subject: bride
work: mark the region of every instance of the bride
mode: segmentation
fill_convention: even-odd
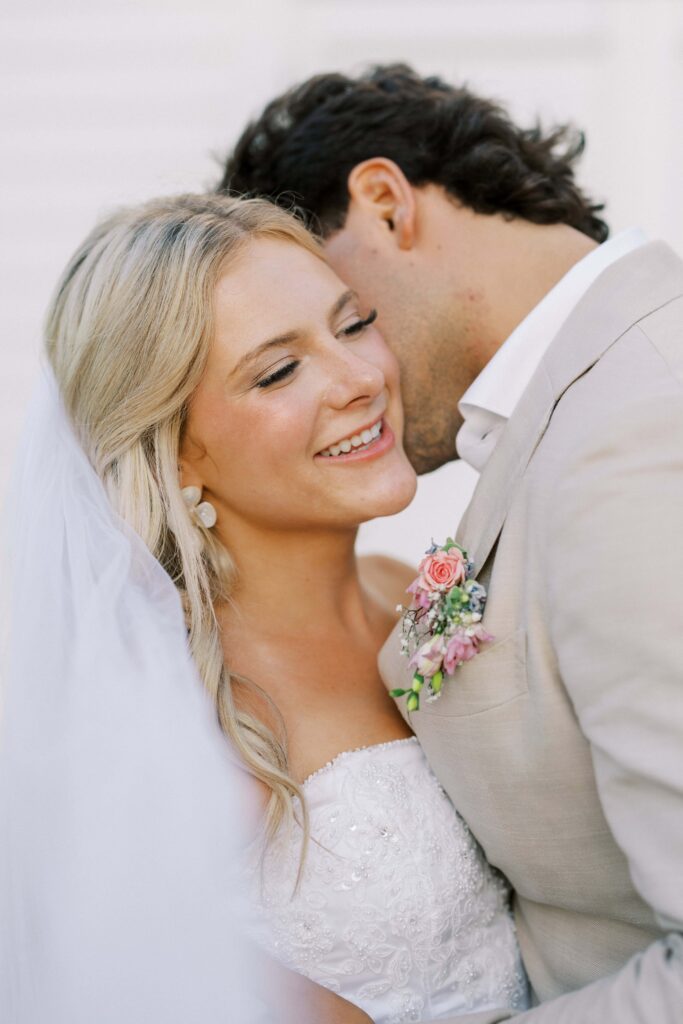
[[[178,590],[184,611],[189,649],[223,732],[250,778],[253,816],[247,883],[259,912],[251,935],[275,960],[329,992],[329,1020],[389,1022],[435,1020],[494,1007],[525,1007],[526,992],[503,882],[492,871],[430,771],[420,747],[380,680],[375,661],[414,573],[386,558],[357,559],[353,547],[359,523],[406,507],[417,484],[401,443],[403,425],[397,365],[377,328],[375,310],[363,308],[325,263],[314,240],[292,216],[262,201],[183,195],[119,213],[97,227],[75,254],[64,274],[48,317],[47,354],[68,419],[116,514],[138,535]]]

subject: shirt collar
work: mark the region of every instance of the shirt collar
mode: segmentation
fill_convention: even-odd
[[[473,433],[487,437],[487,427],[497,426],[496,436],[513,411],[539,365],[547,349],[574,308],[596,279],[609,265],[647,242],[645,234],[637,227],[619,233],[593,250],[574,265],[531,311],[506,340],[463,396],[458,406],[464,422],[456,442],[460,456],[470,461],[460,447],[470,449],[475,438],[468,436]]]

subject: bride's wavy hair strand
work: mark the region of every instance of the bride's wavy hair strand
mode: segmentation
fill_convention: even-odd
[[[319,246],[294,215],[262,200],[210,195],[185,195],[159,200],[114,214],[95,228],[73,256],[58,285],[46,322],[46,349],[66,407],[78,435],[117,512],[137,532],[179,588],[185,612],[190,649],[206,689],[215,703],[218,721],[248,770],[270,792],[265,821],[266,842],[296,817],[295,802],[302,808],[304,835],[308,835],[308,818],[301,788],[290,774],[285,733],[275,706],[251,682],[232,676],[225,662],[215,608],[229,597],[236,570],[229,553],[209,530],[191,520],[181,494],[178,461],[188,404],[203,374],[214,333],[213,300],[217,278],[257,238],[276,238],[300,245],[320,257]],[[256,692],[280,725],[269,725],[240,695]]]

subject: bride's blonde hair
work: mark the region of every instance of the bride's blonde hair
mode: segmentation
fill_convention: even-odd
[[[213,336],[213,305],[216,280],[252,239],[276,237],[322,255],[317,243],[294,216],[266,201],[210,195],[186,195],[153,201],[115,214],[95,228],[73,256],[58,285],[47,319],[46,348],[67,410],[91,462],[118,513],[139,534],[180,590],[185,610],[190,648],[205,686],[215,703],[221,728],[234,745],[249,772],[271,791],[266,814],[266,837],[272,838],[284,820],[293,818],[295,796],[300,800],[307,832],[305,805],[300,788],[289,772],[284,732],[269,726],[237,699],[238,684],[225,664],[215,612],[216,602],[227,599],[235,570],[229,554],[210,531],[191,521],[180,490],[178,459],[188,403],[203,373]]]

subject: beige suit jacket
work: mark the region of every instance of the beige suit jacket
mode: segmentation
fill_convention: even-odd
[[[484,623],[496,640],[446,682],[441,699],[411,716],[411,722],[438,777],[492,862],[505,873],[515,890],[514,909],[522,952],[538,1006],[514,1018],[517,1024],[682,1024],[683,1013],[683,264],[666,245],[655,243],[631,253],[608,268],[592,286],[552,344],[483,473],[458,534],[490,592]],[[408,671],[394,632],[380,655],[382,673],[388,687],[405,685]],[[504,1021],[509,1011],[456,1018],[459,1023]]]

